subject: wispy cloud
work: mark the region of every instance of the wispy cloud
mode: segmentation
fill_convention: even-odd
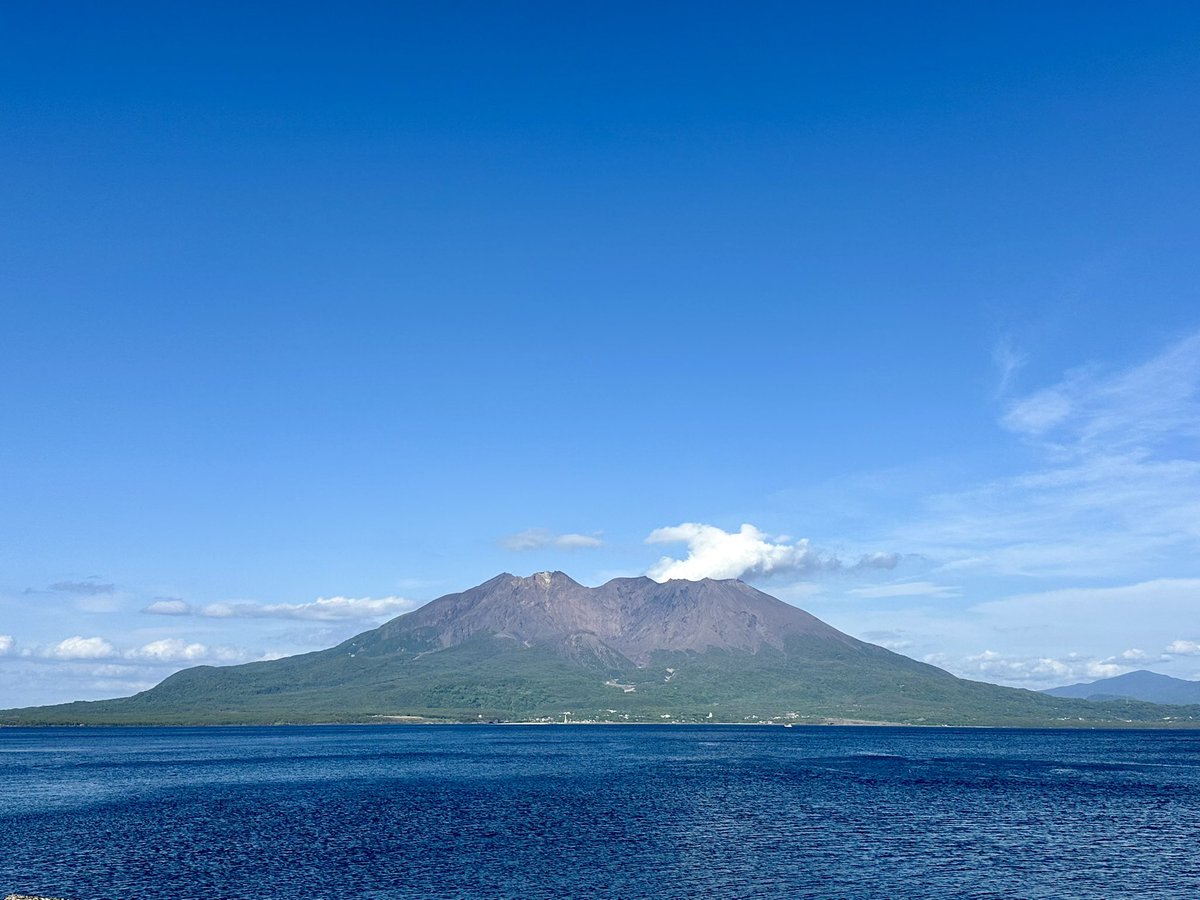
[[[15,640],[12,635],[0,634],[0,656],[7,655],[14,651],[16,644]]]
[[[993,349],[992,358],[998,372],[997,396],[1003,396],[1009,389],[1016,374],[1027,362],[1027,356],[1016,349],[1011,338],[1006,336],[996,343]]]
[[[380,598],[353,598],[337,596],[329,598],[318,598],[311,602],[291,604],[264,604],[245,601],[233,601],[213,603],[199,607],[177,598],[158,598],[142,609],[143,613],[166,616],[198,616],[221,619],[244,618],[312,620],[326,621],[369,620],[398,615],[415,609],[421,603],[405,598],[392,596]]]
[[[825,585],[817,582],[800,581],[787,584],[774,585],[771,589],[771,595],[794,605],[800,605],[823,594],[827,589]]]
[[[1166,653],[1174,655],[1191,656],[1200,656],[1200,642],[1191,640],[1175,640],[1168,645],[1166,649]]]
[[[893,552],[873,552],[862,556],[849,567],[858,570],[890,570],[896,568],[901,560],[900,554]]]
[[[51,591],[83,595],[101,595],[113,593],[117,587],[113,584],[101,582],[93,578],[79,581],[66,580],[53,583],[46,588]]]
[[[1200,333],[1176,343],[1151,360],[1122,370],[1104,371],[1095,366],[1072,371],[1058,382],[1014,400],[1004,412],[1000,423],[1027,443],[1037,462],[1022,473],[927,499],[924,514],[894,531],[890,540],[960,570],[1016,575],[1075,577],[1121,577],[1160,570],[1164,561],[1200,551],[1200,461],[1195,458],[1196,441],[1200,436]]]
[[[1002,422],[1011,429],[1035,438],[1059,441],[1057,445],[1075,456],[1096,453],[1107,455],[1121,449],[1143,454],[1169,443],[1180,436],[1200,437],[1200,396],[1196,393],[1200,380],[1200,332],[1178,342],[1150,360],[1121,371],[1105,373],[1092,366],[1072,372],[1059,383],[1013,403]]]
[[[866,631],[860,635],[861,639],[897,652],[908,650],[913,645],[911,640],[905,638],[901,632],[888,629]]]
[[[144,613],[158,615],[181,616],[193,614],[194,610],[191,604],[181,599],[175,598],[157,598],[141,610]]]
[[[728,532],[718,527],[700,523],[683,523],[679,525],[655,529],[645,540],[651,544],[685,544],[688,555],[682,559],[664,556],[645,573],[657,581],[677,579],[697,580],[704,578],[747,578],[841,570],[848,567],[836,555],[813,550],[808,539],[793,540],[783,536],[772,537],[749,524],[743,524],[737,532]],[[899,564],[898,554],[881,552],[864,555],[850,567],[866,569],[890,569]]]
[[[271,618],[313,620],[375,619],[398,615],[412,610],[419,606],[419,602],[399,597],[369,598],[351,598],[338,596],[330,598],[319,598],[312,602],[296,604],[262,604],[247,602],[229,602],[209,604],[199,610],[199,615],[216,618]]]
[[[549,548],[569,550],[598,548],[604,544],[598,536],[574,533],[556,534],[545,529],[528,529],[504,537],[499,542],[504,549],[515,551],[525,551]]]
[[[1138,644],[1147,646],[1144,618],[1148,616],[1156,620],[1185,621],[1193,617],[1197,598],[1200,594],[1200,578],[1158,579],[1130,584],[1099,587],[1078,587],[1015,595],[973,605],[970,612],[1000,626],[1013,627],[1025,623],[1025,627],[1040,628],[1039,620],[1051,620],[1068,632],[1076,634],[1092,633],[1137,635]]]
[[[912,581],[864,587],[849,590],[847,593],[854,596],[868,598],[917,597],[957,597],[961,595],[961,587],[940,584],[928,581]]]

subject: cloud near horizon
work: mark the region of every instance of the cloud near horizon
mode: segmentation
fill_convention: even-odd
[[[199,610],[198,615],[214,618],[274,618],[328,621],[332,620],[369,619],[394,616],[417,608],[421,602],[394,596],[379,598],[352,598],[337,596],[299,604],[260,604],[248,602],[229,602],[209,604]]]
[[[164,663],[209,661],[226,662],[236,662],[249,658],[246,653],[235,648],[222,646],[212,647],[196,642],[188,642],[174,637],[152,641],[138,648],[126,651],[123,655],[126,659]]]
[[[197,616],[220,619],[239,618],[263,618],[332,621],[361,619],[366,620],[393,616],[416,609],[421,602],[394,596],[375,598],[353,598],[337,596],[329,598],[320,597],[311,602],[294,604],[263,604],[245,601],[217,602],[198,607],[178,598],[159,598],[142,609],[145,614],[169,616]]]
[[[743,524],[737,532],[727,532],[715,526],[699,523],[683,523],[679,525],[654,529],[645,541],[651,544],[686,544],[689,553],[682,559],[665,556],[647,570],[648,577],[660,582],[676,579],[698,580],[704,578],[722,579],[833,571],[847,568],[836,555],[821,553],[812,549],[808,539],[793,540],[783,537],[771,537],[750,524]],[[899,563],[900,555],[892,553],[873,553],[861,557],[851,568],[892,569]]]
[[[213,646],[171,638],[158,639],[136,647],[121,649],[112,642],[100,636],[86,637],[75,635],[51,645],[24,651],[23,657],[75,662],[109,660],[156,664],[213,662],[222,663],[248,661],[252,656],[245,650],[227,646]]]
[[[109,658],[117,654],[114,646],[106,640],[100,637],[91,637],[87,638],[77,635],[63,640],[49,649],[45,655],[53,658],[66,660],[97,659]]]
[[[524,551],[551,548],[568,550],[597,548],[603,546],[603,542],[599,537],[575,533],[555,534],[548,530],[535,528],[508,535],[500,540],[500,545],[505,549],[513,551]]]
[[[926,654],[922,661],[944,668],[961,677],[1038,690],[1078,683],[1085,683],[1124,674],[1152,663],[1166,661],[1166,657],[1156,657],[1136,647],[1108,657],[1098,657],[1075,653],[1059,657],[1007,654],[988,649],[976,654],[959,657],[944,653]]]

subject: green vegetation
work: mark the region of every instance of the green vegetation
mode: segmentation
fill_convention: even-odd
[[[403,646],[372,631],[333,649],[274,661],[220,668],[198,667],[178,672],[156,688],[128,698],[0,712],[0,725],[91,724],[239,724],[383,722],[407,720],[452,721],[777,722],[806,723],[852,721],[937,725],[1163,727],[1200,726],[1200,707],[1169,707],[1132,701],[1093,703],[958,679],[941,670],[871,645],[838,644],[818,639],[795,638],[782,650],[659,653],[643,667],[565,658],[552,647],[526,647],[515,641],[482,634],[437,652],[410,633]]]

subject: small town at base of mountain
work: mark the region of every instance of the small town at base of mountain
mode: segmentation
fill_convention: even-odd
[[[223,667],[200,666],[176,672],[154,688],[126,698],[1,711],[0,725],[489,722],[726,723],[1120,727],[1200,727],[1200,706],[1165,706],[1125,699],[1094,702],[961,679],[941,669],[846,635],[806,612],[737,580],[655,581],[648,578],[618,578],[590,589],[561,572],[542,572],[525,578],[505,573],[467,591],[447,595],[329,649],[273,660]]]

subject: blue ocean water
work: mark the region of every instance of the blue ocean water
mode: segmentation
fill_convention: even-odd
[[[0,894],[23,890],[82,900],[153,898],[758,898],[1200,898],[1200,732],[995,730],[812,727],[330,726],[318,727],[155,729],[0,729]]]

